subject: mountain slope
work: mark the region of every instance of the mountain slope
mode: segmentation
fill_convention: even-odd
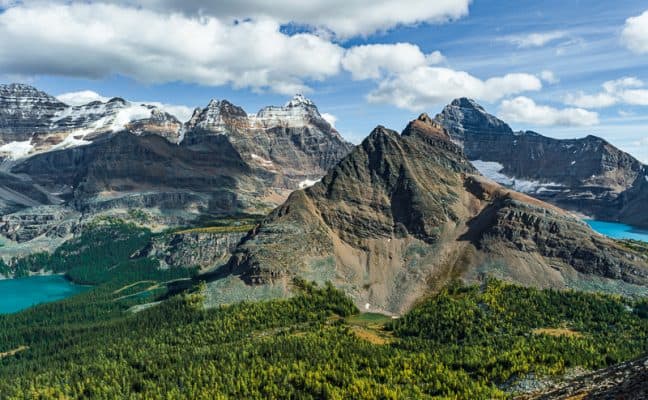
[[[313,187],[295,193],[240,244],[225,270],[249,284],[272,285],[287,288],[293,275],[316,281],[330,280],[354,299],[363,308],[400,313],[431,290],[439,288],[453,278],[479,279],[482,273],[490,273],[525,284],[543,287],[580,287],[597,284],[604,288],[607,283],[619,291],[645,291],[648,280],[648,265],[641,257],[622,249],[610,240],[594,233],[580,220],[557,208],[522,194],[511,191],[481,177],[439,124],[424,115],[409,124],[402,135],[382,127],[376,128],[366,140]]]
[[[448,130],[453,140],[462,146],[466,155],[481,172],[503,184],[557,205],[601,219],[618,220],[636,225],[648,226],[648,218],[634,213],[641,198],[648,196],[642,187],[642,182],[648,178],[648,169],[633,157],[600,138],[591,135],[581,139],[570,139],[562,140],[546,137],[534,132],[515,132],[504,122],[489,114],[473,100],[463,98],[455,100],[434,118]]]

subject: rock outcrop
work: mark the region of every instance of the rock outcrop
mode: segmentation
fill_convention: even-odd
[[[613,399],[640,400],[648,398],[648,356],[643,358],[619,364],[590,373],[584,374],[562,382],[554,384],[538,392],[517,396],[516,400],[559,400],[578,399],[601,400]]]
[[[240,241],[247,234],[238,232],[224,233],[218,233],[195,231],[169,234],[155,237],[150,244],[139,256],[154,257],[161,262],[162,267],[183,268],[198,267],[203,273],[226,262]]]
[[[26,210],[0,216],[0,234],[11,240],[19,243],[26,242],[42,235],[53,237],[65,238],[72,234],[76,228],[80,214],[71,209],[52,206],[40,206],[30,208]]]
[[[408,125],[403,134],[381,127],[377,128],[354,150],[313,187],[295,192],[238,246],[225,271],[251,285],[277,286],[289,290],[291,279],[296,276],[320,282],[330,281],[350,295],[361,308],[397,313],[405,310],[427,293],[441,287],[452,279],[479,280],[484,273],[527,285],[561,288],[572,287],[584,288],[591,283],[604,289],[608,281],[610,288],[644,291],[648,282],[648,266],[642,258],[617,246],[614,242],[593,232],[579,219],[560,209],[520,193],[514,192],[480,176],[464,155],[461,147],[451,141],[441,126],[424,115]]]
[[[504,122],[489,114],[473,100],[460,98],[448,105],[434,118],[448,130],[453,140],[462,146],[466,155],[481,172],[502,184],[560,206],[600,219],[626,222],[636,225],[648,226],[648,218],[633,213],[638,204],[648,196],[648,188],[644,188],[643,182],[648,178],[648,168],[633,157],[600,138],[591,135],[584,138],[562,140],[546,137],[531,131],[515,132]]]

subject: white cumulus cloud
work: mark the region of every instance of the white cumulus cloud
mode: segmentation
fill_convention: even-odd
[[[506,96],[527,91],[534,91],[542,89],[542,84],[538,78],[530,74],[516,73],[482,80],[466,72],[440,67],[423,66],[384,80],[379,83],[377,88],[368,95],[368,101],[375,103],[389,103],[401,108],[418,111],[437,105],[446,103],[457,97],[470,97],[478,100],[495,101]]]
[[[566,32],[560,31],[550,31],[548,32],[540,32],[517,35],[513,35],[505,37],[504,40],[515,45],[519,48],[523,48],[540,47],[544,46],[549,43],[567,36]]]
[[[106,97],[102,96],[96,92],[89,90],[70,92],[58,95],[56,98],[67,105],[74,106],[84,105],[95,101],[106,102],[111,99]]]
[[[327,121],[332,127],[335,127],[335,125],[338,119],[335,115],[328,113],[322,113],[321,115],[323,119]]]
[[[550,70],[544,70],[539,74],[540,79],[550,84],[555,84],[559,82],[560,81],[558,77]]]
[[[628,18],[625,23],[622,33],[622,41],[630,50],[639,54],[643,54],[648,53],[648,9],[640,15]]]
[[[648,89],[644,88],[645,86],[644,82],[635,77],[625,77],[615,80],[606,81],[602,85],[603,91],[592,94],[588,94],[583,92],[571,93],[566,96],[564,100],[566,104],[588,108],[603,108],[622,103],[630,105],[648,105]]]
[[[385,73],[401,73],[413,70],[419,66],[437,64],[443,61],[444,57],[440,52],[436,51],[427,55],[423,53],[417,45],[406,43],[398,43],[396,44],[379,44],[365,45],[353,47],[347,50],[342,60],[342,67],[352,73],[352,78],[357,80],[368,79],[378,79]]]
[[[217,1],[201,0],[111,0],[112,4],[142,8],[164,13],[178,12],[188,16],[200,17],[204,16],[215,17],[223,21],[271,19],[281,24],[293,23],[310,27],[314,29],[327,31],[341,38],[346,38],[358,35],[366,35],[403,25],[413,25],[421,23],[441,23],[460,18],[468,14],[471,0],[408,0],[406,4],[398,0],[313,0],[298,2],[294,0],[221,0]],[[21,3],[28,5],[40,5],[46,3],[67,3],[78,4],[87,3],[87,0],[22,0]],[[0,0],[10,5],[18,2],[11,0]]]
[[[548,106],[536,104],[531,98],[520,96],[513,99],[502,101],[498,114],[502,119],[513,122],[534,124],[539,125],[583,126],[589,126],[599,124],[598,113],[580,108],[569,108],[559,109]]]
[[[314,34],[303,33],[290,36],[281,32],[279,23],[271,20],[247,21],[236,23],[225,23],[213,17],[192,17],[181,14],[164,14],[146,10],[99,3],[83,4],[40,4],[14,7],[0,14],[0,71],[7,73],[63,75],[90,78],[100,78],[116,74],[125,75],[146,83],[182,81],[216,86],[227,84],[261,90],[267,89],[286,94],[307,90],[305,80],[321,80],[339,73],[343,48]]]

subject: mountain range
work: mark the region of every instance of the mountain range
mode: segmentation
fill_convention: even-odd
[[[264,212],[281,203],[291,191],[311,184],[351,150],[352,146],[322,117],[313,103],[299,94],[281,107],[266,107],[253,116],[225,100],[213,100],[204,108],[196,109],[191,119],[185,123],[152,105],[134,104],[119,98],[72,107],[28,85],[13,84],[0,86],[0,211],[3,215],[0,232],[14,241],[24,242],[43,235],[66,236],[80,220],[91,218],[99,213],[124,213],[130,209],[144,209],[158,224],[175,226],[189,223],[200,215]]]
[[[0,318],[3,341],[0,363],[7,376],[0,389],[18,397],[25,393],[82,397],[160,397],[163,393],[190,398],[228,393],[233,397],[350,396],[418,398],[423,395],[486,398],[513,396],[552,398],[591,393],[594,398],[645,392],[645,359],[611,366],[644,355],[648,288],[648,246],[640,242],[614,240],[593,231],[582,216],[642,224],[646,214],[640,208],[647,193],[646,166],[598,137],[559,141],[533,132],[516,132],[469,98],[456,99],[434,118],[422,113],[399,132],[379,125],[357,147],[347,142],[306,97],[297,94],[283,106],[268,106],[253,115],[226,100],[212,100],[184,122],[154,105],[132,103],[120,98],[73,107],[28,85],[0,85],[0,279],[61,272],[71,282],[93,286],[79,295]],[[608,367],[585,377],[583,370]],[[388,391],[380,393],[366,390],[383,385]],[[545,383],[543,374],[556,375],[555,381]]]
[[[358,146],[350,145],[322,116],[313,102],[298,94],[283,106],[268,106],[253,115],[226,100],[213,100],[184,123],[155,106],[132,103],[119,98],[72,107],[30,86],[14,84],[0,87],[0,206],[0,233],[6,238],[5,257],[56,248],[99,215],[118,216],[156,229],[192,225],[201,220],[271,212],[260,225],[221,234],[221,230],[181,232],[138,251],[138,256],[161,256],[169,266],[195,265],[250,288],[265,287],[280,295],[288,294],[293,277],[322,282],[330,281],[350,295],[358,305],[383,312],[401,313],[423,296],[454,279],[473,281],[490,274],[531,286],[604,290],[627,294],[644,293],[648,278],[646,258],[594,232],[576,215],[561,208],[604,219],[627,220],[647,193],[646,166],[601,139],[592,136],[576,140],[556,140],[531,132],[516,132],[470,99],[455,100],[433,119],[426,114],[410,122],[401,133],[379,126]]]

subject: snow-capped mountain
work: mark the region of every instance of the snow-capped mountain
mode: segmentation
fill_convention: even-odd
[[[461,145],[466,155],[482,173],[499,183],[558,205],[599,219],[624,221],[636,225],[648,226],[648,217],[642,217],[640,199],[648,199],[648,168],[629,154],[622,151],[603,139],[592,135],[578,139],[554,139],[532,131],[514,132],[508,124],[487,112],[478,104],[471,99],[461,98],[450,103],[435,117],[449,132],[454,142]]]
[[[215,135],[225,135],[249,165],[272,171],[283,170],[285,177],[298,183],[319,178],[340,159],[351,150],[351,146],[341,136],[322,116],[313,102],[299,93],[283,106],[269,106],[262,109],[255,114],[248,114],[244,109],[225,100],[213,100],[203,109],[197,109],[185,128],[186,134],[184,140],[189,144],[195,145],[207,137]]]
[[[150,131],[166,138],[173,143],[179,140],[183,124],[173,116],[151,105],[131,103],[120,98],[114,98],[106,102],[95,101],[81,106],[69,106],[53,97],[28,85],[20,84],[0,85],[0,157],[18,159],[32,154],[89,144],[99,136],[129,129],[135,134]]]

